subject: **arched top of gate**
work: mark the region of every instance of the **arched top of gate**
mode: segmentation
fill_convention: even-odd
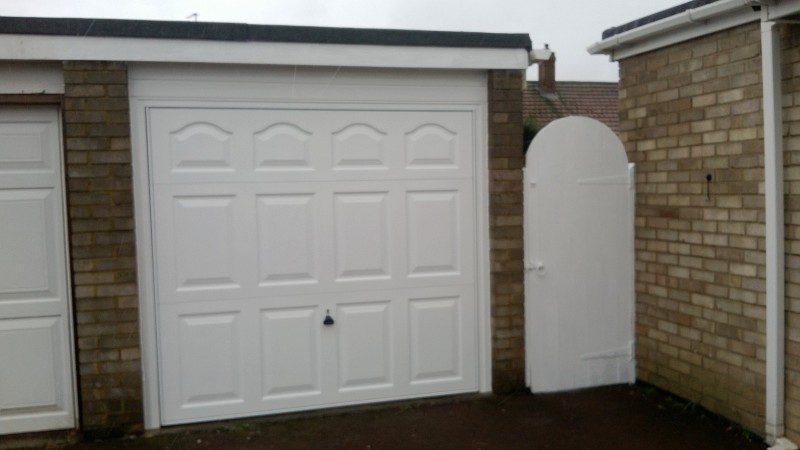
[[[552,170],[559,172],[561,176],[578,177],[610,177],[627,175],[629,171],[627,156],[623,144],[614,132],[602,122],[591,118],[578,116],[569,116],[552,122],[539,131],[529,146],[526,156],[526,167],[535,170],[540,176]],[[562,173],[565,169],[569,173]]]

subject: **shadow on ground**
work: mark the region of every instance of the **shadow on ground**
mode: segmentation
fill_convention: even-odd
[[[387,449],[411,448],[418,449],[652,449],[765,449],[761,439],[699,408],[647,386],[615,386],[567,393],[539,395],[521,393],[504,397],[481,397],[442,401],[387,405],[382,408],[329,413],[310,417],[256,419],[210,424],[199,427],[166,429],[164,434],[152,437],[81,443],[72,447],[78,449],[120,448],[125,449],[304,449],[308,448]]]

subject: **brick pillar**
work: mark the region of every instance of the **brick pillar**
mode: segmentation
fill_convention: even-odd
[[[488,73],[489,165],[491,264],[491,304],[493,389],[497,394],[525,388],[524,359],[524,315],[523,222],[523,198],[522,169],[524,165],[523,144],[522,91],[524,72],[513,70],[495,70]]]
[[[555,67],[556,59],[554,52],[549,59],[545,61],[538,61],[538,87],[540,92],[550,94],[556,93],[556,80]]]
[[[72,276],[76,317],[77,355],[82,429],[110,432],[128,432],[141,427],[142,419],[141,374],[131,174],[131,156],[126,65],[119,63],[95,62],[65,62],[63,66],[65,84],[64,115],[67,168],[68,215]]]

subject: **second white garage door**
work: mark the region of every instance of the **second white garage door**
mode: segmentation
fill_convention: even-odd
[[[153,215],[162,424],[170,424],[355,403],[478,390],[476,353],[475,216],[473,184],[474,134],[472,113],[465,111],[412,111],[331,109],[248,109],[186,107],[147,109]]]

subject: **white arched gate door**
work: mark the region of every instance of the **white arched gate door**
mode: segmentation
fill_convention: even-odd
[[[557,391],[612,384],[633,382],[635,378],[634,348],[634,195],[633,164],[629,165],[622,143],[610,129],[596,120],[583,117],[567,117],[553,122],[539,132],[527,151],[525,177],[525,297],[527,372],[529,386],[533,392]]]

